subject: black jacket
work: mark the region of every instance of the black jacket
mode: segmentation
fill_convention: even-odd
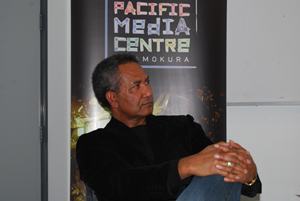
[[[212,143],[205,134],[201,126],[193,121],[193,117],[189,116],[155,116],[151,115],[146,118],[147,128],[150,132],[148,137],[148,141],[153,151],[153,154],[149,154],[142,141],[125,125],[121,122],[113,118],[104,129],[99,129],[88,134],[81,135],[77,143],[77,160],[81,177],[87,185],[93,189],[99,201],[114,200],[174,200],[178,197],[171,192],[168,185],[168,174],[171,163],[179,159],[199,152]],[[260,190],[254,186],[251,188],[249,193],[256,193]]]

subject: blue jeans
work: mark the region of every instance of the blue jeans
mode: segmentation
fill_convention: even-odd
[[[177,199],[176,201],[240,201],[241,193],[241,184],[239,183],[230,183],[224,182],[223,177],[219,175],[210,175],[212,176],[203,177],[199,177],[195,176],[192,180],[190,184],[188,186],[180,195]]]

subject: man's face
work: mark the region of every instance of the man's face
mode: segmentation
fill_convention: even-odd
[[[119,71],[121,78],[121,82],[118,95],[116,93],[116,102],[118,103],[118,107],[117,107],[119,118],[129,120],[143,118],[152,113],[153,109],[153,96],[151,88],[149,84],[149,77],[140,65],[134,62],[130,62],[128,63],[119,65]]]

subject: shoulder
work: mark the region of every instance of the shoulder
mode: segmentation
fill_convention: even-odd
[[[84,134],[80,136],[77,143],[79,143],[87,141],[100,140],[104,140],[113,136],[120,130],[126,130],[127,127],[116,119],[112,118],[104,128],[99,128],[95,130],[88,133]]]
[[[82,135],[78,138],[76,148],[84,146],[92,146],[96,144],[102,144],[102,142],[108,143],[110,140],[109,141],[110,136],[113,136],[106,130],[108,129],[99,128],[99,129],[92,131],[88,133]]]
[[[96,130],[95,130],[85,134],[83,134],[80,136],[79,137],[77,141],[77,145],[85,142],[88,141],[96,140],[104,131],[104,129],[98,129]]]
[[[118,135],[113,132],[107,131],[107,129],[101,129],[103,128],[81,135],[77,141],[76,146],[76,154],[77,160],[83,161],[82,157],[83,158],[87,157],[90,155],[96,153],[101,153],[114,152],[114,151],[121,143],[122,142],[118,136]]]

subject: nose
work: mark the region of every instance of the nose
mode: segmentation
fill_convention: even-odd
[[[143,97],[152,97],[153,95],[151,87],[149,84],[145,84],[144,87],[143,93]]]

